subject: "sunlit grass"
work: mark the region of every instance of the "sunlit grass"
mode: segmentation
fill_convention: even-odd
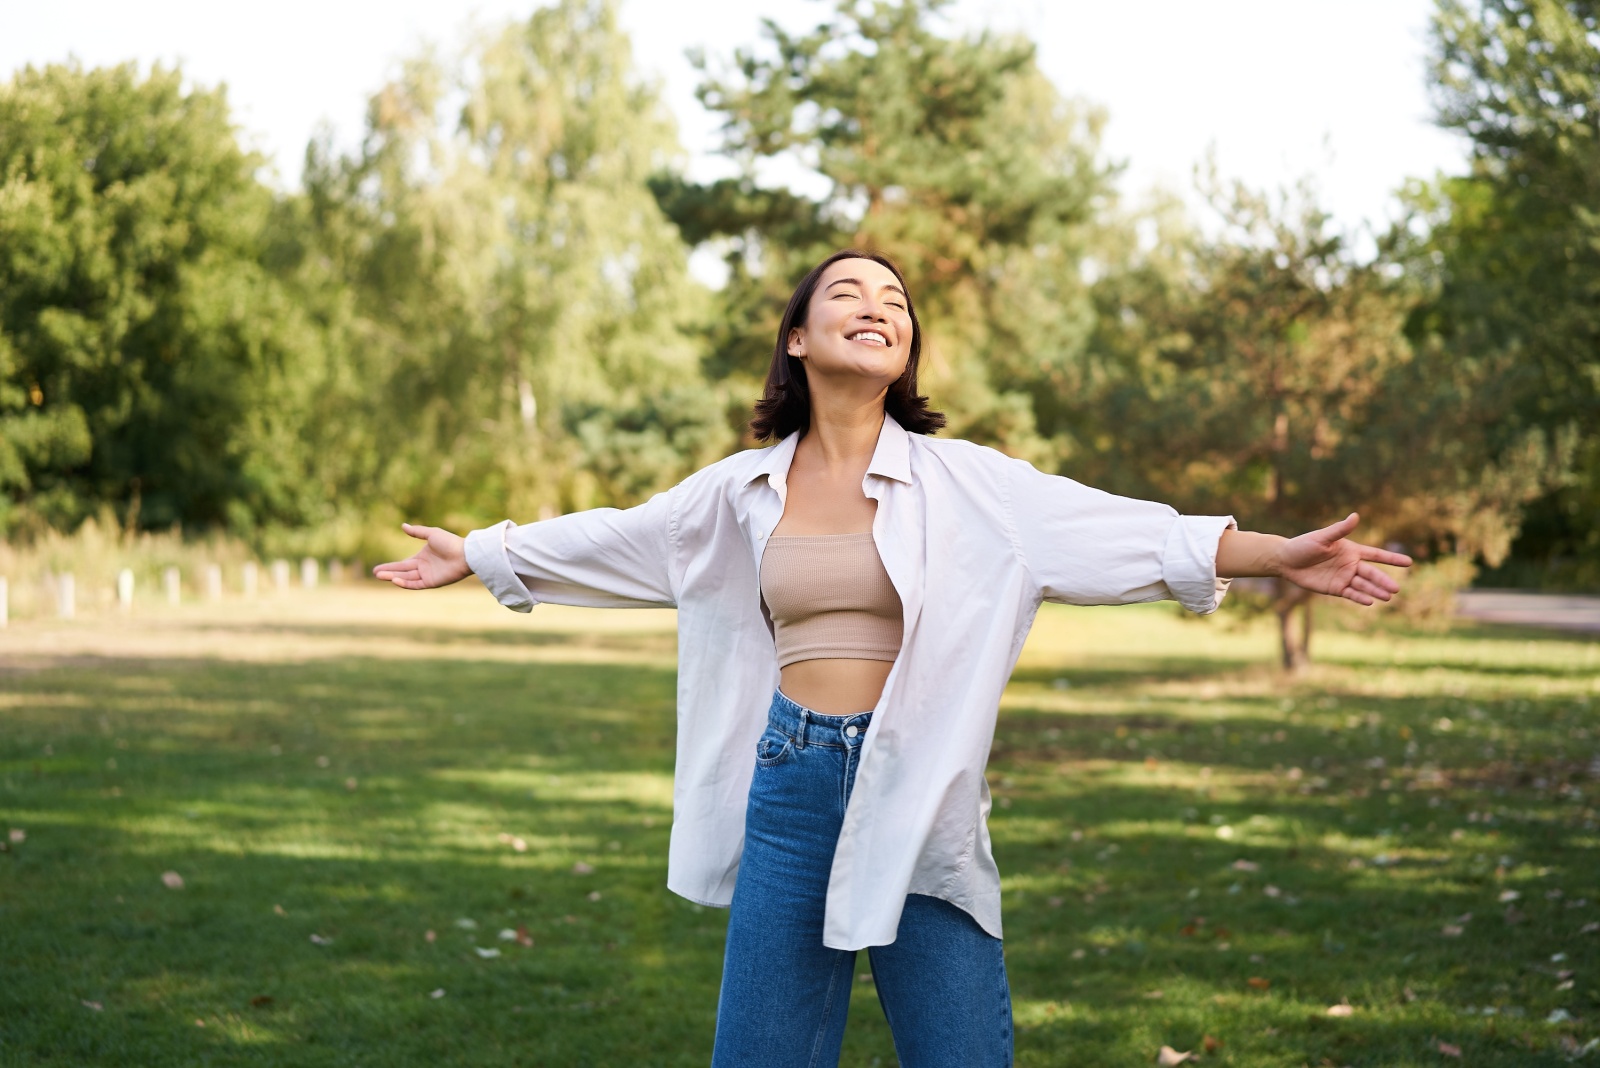
[[[360,588],[62,623],[29,623],[0,633],[0,829],[26,833],[0,856],[0,1064],[704,1065],[713,1032],[724,914],[674,898],[664,890],[675,722],[671,614],[542,609],[520,618],[466,588],[426,598]],[[1224,619],[1182,621],[1167,605],[1115,610],[1046,609],[1006,694],[990,772],[1021,1065],[1150,1063],[1163,1043],[1234,1065],[1440,1065],[1445,1041],[1476,1065],[1563,1064],[1597,1035],[1600,878],[1594,702],[1600,701],[1600,643],[1515,631],[1319,630],[1314,671],[1287,681],[1275,671],[1271,629]],[[845,1064],[895,1063],[869,980],[856,983]]]

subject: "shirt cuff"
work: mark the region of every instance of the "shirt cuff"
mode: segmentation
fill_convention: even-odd
[[[505,544],[506,535],[516,525],[507,520],[494,526],[469,532],[465,540],[465,557],[470,568],[503,606],[519,612],[530,612],[536,601],[511,566]]]
[[[1232,581],[1216,576],[1216,557],[1221,535],[1225,530],[1238,528],[1232,516],[1191,516],[1179,515],[1170,529],[1163,554],[1163,578],[1173,598],[1189,611],[1206,615],[1217,610]]]

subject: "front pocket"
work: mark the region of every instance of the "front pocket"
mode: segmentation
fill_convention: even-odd
[[[782,763],[793,753],[793,741],[777,729],[769,727],[758,741],[756,749],[757,767],[772,767]]]

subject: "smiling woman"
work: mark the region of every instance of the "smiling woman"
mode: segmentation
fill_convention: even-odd
[[[925,1068],[1011,1064],[1011,1000],[1001,948],[1000,881],[989,844],[986,766],[1002,692],[1042,601],[1116,605],[1173,598],[1194,612],[1214,612],[1234,575],[1271,575],[1364,604],[1390,599],[1398,584],[1374,564],[1409,565],[1408,558],[1348,541],[1356,516],[1292,540],[1240,531],[1229,516],[1181,516],[1163,504],[1112,496],[969,442],[930,438],[945,422],[916,390],[921,339],[908,285],[892,261],[878,253],[844,249],[810,271],[788,302],[752,428],[775,445],[726,457],[632,510],[598,509],[520,527],[509,522],[462,537],[433,527],[405,527],[428,544],[409,560],[378,566],[377,575],[412,590],[441,586],[475,573],[505,606],[525,612],[541,601],[602,607],[677,607],[680,643],[679,716],[668,888],[699,903],[731,907],[713,1060],[715,1066],[837,1065],[857,951],[866,947],[901,1065]]]

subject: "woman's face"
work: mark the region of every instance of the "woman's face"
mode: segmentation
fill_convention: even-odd
[[[809,378],[864,378],[885,389],[903,374],[909,357],[912,329],[907,297],[894,273],[880,263],[865,259],[844,259],[831,264],[824,272],[810,300],[805,324],[790,331],[788,354],[804,359]]]

